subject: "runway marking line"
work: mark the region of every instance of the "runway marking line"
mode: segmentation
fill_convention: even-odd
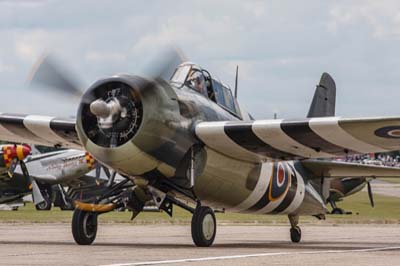
[[[285,255],[295,255],[318,254],[346,253],[351,253],[355,252],[359,253],[366,252],[389,251],[390,250],[399,250],[400,246],[395,246],[393,247],[369,248],[364,249],[346,250],[328,250],[314,251],[292,252],[281,252],[267,253],[245,254],[241,255],[221,256],[210,257],[190,258],[169,260],[157,261],[148,261],[129,263],[119,263],[115,264],[101,265],[102,266],[124,266],[147,265],[170,264],[175,263],[195,262],[204,261],[220,260],[231,259],[236,259],[258,257],[274,256]]]

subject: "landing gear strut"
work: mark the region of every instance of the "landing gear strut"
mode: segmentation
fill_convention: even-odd
[[[289,215],[288,217],[291,225],[290,234],[291,240],[293,243],[297,243],[300,242],[301,238],[301,230],[299,226],[298,227],[299,217],[298,215]]]
[[[80,245],[88,245],[92,244],[96,237],[97,231],[97,220],[98,214],[94,212],[89,212],[78,209],[75,209],[72,220],[72,232],[75,242]]]
[[[214,212],[211,208],[203,206],[198,206],[195,210],[192,217],[191,228],[192,239],[196,246],[201,247],[206,247],[211,246],[215,238],[216,232],[216,220]]]

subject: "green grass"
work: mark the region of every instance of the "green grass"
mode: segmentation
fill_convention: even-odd
[[[327,215],[326,221],[319,221],[313,217],[301,216],[301,223],[326,224],[351,223],[375,223],[379,224],[386,223],[400,223],[400,198],[382,196],[378,195],[374,195],[375,203],[375,208],[370,207],[367,193],[361,192],[346,199],[338,204],[338,206],[348,211],[352,211],[353,215]],[[191,219],[191,215],[182,209],[175,207],[174,212],[174,217],[170,218],[167,214],[160,212],[145,212],[140,214],[132,221],[130,221],[131,212],[111,212],[100,216],[100,222],[105,223],[122,223],[145,224],[167,223],[170,224],[189,224]],[[0,211],[0,222],[15,223],[25,222],[42,223],[68,223],[71,221],[72,211],[62,211],[56,208],[50,211],[37,211],[30,202],[25,207],[21,207],[18,211]],[[288,224],[287,217],[280,215],[255,215],[228,213],[218,213],[217,216],[218,223],[225,223],[234,224],[239,223],[262,224]]]
[[[400,184],[400,178],[381,178],[378,180],[381,180],[389,183]]]

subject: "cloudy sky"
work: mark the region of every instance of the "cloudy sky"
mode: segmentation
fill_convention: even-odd
[[[337,86],[337,114],[346,117],[386,115],[400,115],[400,3],[396,0],[364,1],[215,1],[211,0],[191,1],[114,1],[0,0],[0,89],[2,100],[0,112],[29,113],[68,116],[75,113],[75,104],[65,98],[27,86],[26,79],[35,60],[44,52],[51,52],[67,64],[72,73],[77,73],[84,88],[99,78],[119,72],[140,73],[146,63],[165,45],[172,44],[179,46],[190,60],[196,62],[233,87],[235,65],[240,66],[239,87],[239,100],[244,107],[257,118],[271,118],[276,111],[279,117],[300,118],[306,115],[316,85],[322,72],[328,72],[335,78]]]

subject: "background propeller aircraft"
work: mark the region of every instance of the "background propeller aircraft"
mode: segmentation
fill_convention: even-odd
[[[216,232],[216,222],[213,208],[242,213],[271,214],[284,214],[288,216],[291,226],[290,233],[292,242],[300,242],[302,232],[297,224],[301,215],[313,215],[320,218],[324,217],[331,187],[330,180],[343,178],[400,177],[400,170],[395,168],[361,165],[330,160],[339,156],[396,150],[400,149],[400,118],[394,117],[362,118],[349,119],[334,117],[334,97],[335,83],[328,74],[323,74],[315,94],[307,119],[291,120],[255,120],[240,107],[228,86],[216,79],[206,70],[195,64],[186,62],[179,65],[170,80],[163,78],[172,66],[176,68],[176,55],[155,66],[156,71],[149,77],[121,74],[98,80],[82,95],[76,119],[62,119],[44,116],[0,114],[0,139],[33,143],[50,146],[79,148],[90,152],[99,162],[121,174],[125,179],[113,184],[95,200],[85,202],[77,201],[72,221],[72,232],[76,243],[84,245],[91,244],[96,236],[98,215],[122,207],[132,210],[134,218],[148,201],[154,200],[158,207],[171,215],[175,204],[193,213],[191,229],[194,243],[198,246],[209,246],[213,243]],[[80,90],[50,58],[44,58],[32,74],[32,81],[55,88],[75,96],[80,94]]]
[[[20,200],[25,196],[31,193],[34,185],[37,190],[37,184],[31,180],[27,171],[24,159],[30,154],[31,150],[30,146],[24,145],[19,145],[9,144],[7,145],[1,145],[0,148],[0,202],[1,204],[6,203],[13,203]],[[14,172],[18,164],[22,165],[20,169],[26,173],[26,175],[19,175],[14,177]]]
[[[107,184],[106,179],[100,180],[101,165],[97,164],[93,157],[88,153],[84,151],[71,149],[52,151],[28,156],[32,149],[26,145],[15,145],[14,144],[1,146],[2,153],[0,163],[0,203],[13,204],[17,202],[22,202],[22,198],[28,194],[32,194],[33,200],[38,210],[47,210],[51,209],[52,203],[62,209],[73,209],[73,199],[90,197],[93,190],[97,191]],[[96,175],[87,174],[96,167]],[[110,172],[106,168],[105,173],[110,178]],[[68,191],[65,191],[64,187],[68,187]],[[76,191],[79,187],[79,193]]]
[[[355,178],[347,177],[340,179],[335,179],[331,180],[330,190],[330,194],[328,200],[332,208],[331,214],[351,214],[351,212],[346,211],[336,206],[336,201],[340,201],[344,198],[354,194],[362,190],[366,185],[371,206],[374,207],[374,202],[370,180],[366,178]]]

